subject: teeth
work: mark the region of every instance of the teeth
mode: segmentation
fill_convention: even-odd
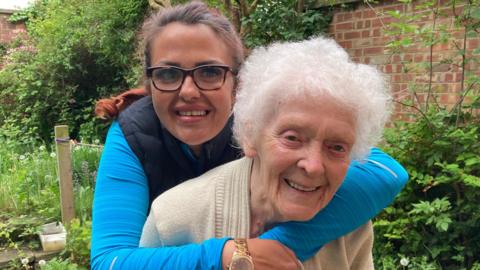
[[[207,114],[207,112],[205,111],[179,111],[179,115],[182,116],[203,116]]]
[[[285,180],[289,186],[295,189],[306,192],[311,192],[316,190],[320,187],[315,187],[311,188],[305,187],[290,181],[286,179]]]

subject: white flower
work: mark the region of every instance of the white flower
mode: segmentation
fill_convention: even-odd
[[[56,157],[56,153],[55,152],[51,152],[50,155],[50,157],[55,158]]]
[[[19,158],[20,160],[24,160],[25,159],[25,155],[20,155]]]
[[[46,261],[44,260],[39,260],[38,263],[39,266],[42,266],[46,265]]]
[[[403,258],[400,260],[400,264],[403,266],[408,266],[409,264],[409,259],[407,258]]]
[[[43,145],[39,147],[40,152],[41,151],[43,151],[47,148]]]
[[[25,258],[21,259],[21,261],[22,265],[26,266],[29,262],[29,259],[28,258]]]
[[[99,144],[100,142],[100,140],[99,139],[95,139],[94,142],[95,144]]]

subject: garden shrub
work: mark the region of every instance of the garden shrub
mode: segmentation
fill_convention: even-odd
[[[327,32],[330,22],[332,18],[332,14],[328,8],[326,10],[312,9],[307,9],[301,12],[297,11],[295,8],[297,1],[293,0],[275,0],[271,1],[261,1],[251,15],[242,19],[242,27],[246,29],[244,39],[245,45],[249,48],[254,48],[255,46],[266,45],[275,41],[298,41],[316,35]]]
[[[67,256],[70,262],[75,263],[84,267],[90,268],[90,253],[91,231],[91,221],[86,221],[82,223],[79,219],[73,219],[67,227],[68,234],[66,247],[63,253],[63,256]]]
[[[480,200],[480,117],[466,112],[451,112],[445,109],[432,109],[424,117],[420,117],[414,122],[396,123],[394,128],[387,130],[385,150],[405,166],[410,175],[410,180],[405,189],[396,200],[395,204],[387,209],[375,222],[376,241],[375,250],[376,265],[388,269],[398,269],[401,257],[407,259],[411,269],[425,269],[429,267],[436,269],[470,269],[475,263],[480,264],[480,237],[478,233],[480,226],[480,212],[477,205]],[[461,120],[457,124],[457,116]]]
[[[61,123],[71,125],[71,137],[77,137],[81,124],[95,122],[92,105],[95,100],[137,85],[140,66],[140,61],[135,55],[137,29],[142,21],[148,5],[148,1],[124,0],[105,1],[44,0],[36,2],[31,12],[19,19],[26,17],[29,37],[19,41],[4,58],[4,66],[0,71],[0,100],[0,116],[1,136],[14,138],[49,142],[53,132],[53,125]],[[84,131],[84,136],[101,138],[105,131],[105,127],[96,122]]]

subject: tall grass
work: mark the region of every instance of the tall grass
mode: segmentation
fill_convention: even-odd
[[[27,215],[41,217],[47,222],[61,219],[60,205],[59,182],[57,172],[57,160],[56,155],[48,146],[30,147],[9,147],[7,142],[0,141],[0,208],[3,213],[8,213],[12,216]],[[83,220],[91,219],[91,214],[94,180],[96,175],[96,171],[101,149],[75,145],[72,149],[72,164],[74,187],[76,216]]]

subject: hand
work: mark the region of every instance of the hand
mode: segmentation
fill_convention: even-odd
[[[277,241],[254,238],[247,240],[248,249],[253,259],[255,270],[295,270],[302,269],[302,266],[292,251]],[[224,270],[229,269],[226,267],[230,264],[235,248],[232,240],[228,240],[224,247],[222,255],[222,265]]]

